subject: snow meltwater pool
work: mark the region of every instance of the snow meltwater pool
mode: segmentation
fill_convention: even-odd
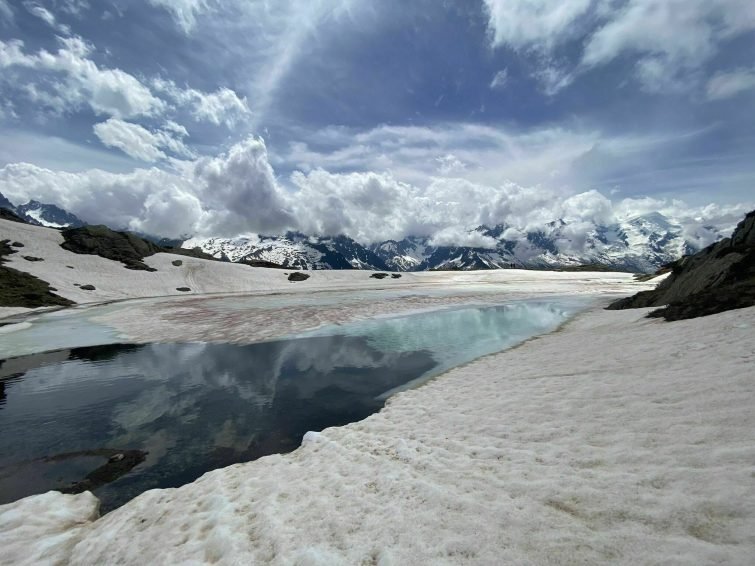
[[[148,489],[180,486],[213,469],[295,449],[306,432],[356,422],[381,409],[390,393],[418,384],[450,368],[519,343],[531,337],[554,329],[587,304],[583,300],[522,301],[498,306],[468,306],[334,325],[284,339],[245,345],[202,343],[162,344],[114,344],[75,348],[6,359],[0,363],[0,504],[52,489],[90,489],[102,500],[102,511],[113,509]],[[111,461],[118,467],[119,459],[130,463],[115,471],[103,472]]]

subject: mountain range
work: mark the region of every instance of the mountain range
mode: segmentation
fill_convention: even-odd
[[[47,204],[39,202],[35,200],[31,200],[24,204],[17,206],[14,205],[0,192],[0,208],[10,210],[23,220],[30,224],[54,228],[72,228],[81,227],[85,225],[83,221],[73,214],[53,204]]]
[[[696,242],[715,242],[728,235],[713,226],[701,226],[692,231],[659,213],[655,212],[637,216],[609,225],[577,226],[559,218],[537,229],[521,232],[504,223],[493,226],[479,226],[468,234],[475,241],[485,242],[484,246],[437,245],[430,237],[409,236],[401,240],[390,240],[364,245],[345,235],[329,236],[313,236],[291,231],[281,235],[251,235],[228,238],[215,237],[168,240],[140,235],[161,244],[190,249],[196,248],[218,259],[234,262],[267,262],[291,269],[313,270],[324,269],[364,269],[386,271],[461,270],[511,268],[567,268],[588,265],[633,272],[650,272],[685,255],[696,253],[702,247]],[[87,224],[73,214],[57,206],[32,200],[16,207],[0,193],[0,208],[8,208],[28,223],[55,228],[77,228]]]
[[[231,261],[254,260],[269,261],[291,269],[363,269],[405,271],[495,269],[500,268],[565,268],[591,264],[613,269],[638,272],[649,272],[684,255],[699,251],[696,241],[717,241],[726,235],[713,226],[705,226],[687,238],[683,227],[658,212],[637,216],[609,226],[596,226],[581,232],[564,220],[552,221],[539,230],[507,236],[511,232],[505,223],[493,227],[481,226],[472,231],[491,244],[487,247],[434,245],[429,237],[408,237],[398,241],[389,240],[365,246],[346,236],[328,237],[309,236],[294,232],[279,236],[244,236],[233,238],[192,238],[182,243],[183,248],[198,248],[214,257]]]

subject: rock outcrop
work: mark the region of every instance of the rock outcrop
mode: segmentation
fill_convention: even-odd
[[[9,240],[1,240],[0,245],[0,307],[17,307],[34,308],[50,306],[70,306],[74,302],[53,293],[54,289],[50,287],[48,283],[30,274],[3,265],[5,257],[18,252],[8,245]]]
[[[672,264],[670,275],[654,290],[641,292],[633,296],[612,303],[608,308],[615,309],[653,307],[666,307],[650,313],[650,317],[662,317],[668,320],[678,320],[713,314],[736,308],[742,308],[755,305],[755,211],[751,211],[738,225],[731,237],[711,245],[693,255],[684,257]]]
[[[103,225],[91,225],[78,228],[66,229],[62,231],[64,242],[61,247],[74,253],[96,255],[108,259],[122,262],[127,269],[150,271],[157,271],[143,262],[143,258],[159,253],[168,253],[210,260],[216,259],[198,249],[189,249],[164,247],[129,232],[122,232],[114,231]],[[181,265],[174,262],[173,265]]]

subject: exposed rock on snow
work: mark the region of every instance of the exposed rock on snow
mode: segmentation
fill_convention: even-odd
[[[306,274],[299,272],[293,272],[288,275],[288,281],[295,282],[308,280],[310,276]]]
[[[634,296],[619,300],[608,307],[611,309],[636,308],[669,305],[666,309],[652,312],[649,316],[661,316],[669,320],[677,320],[712,314],[727,310],[755,305],[755,211],[751,211],[739,224],[732,236],[710,246],[694,255],[682,258],[674,264],[670,276],[660,283],[655,290],[641,292]]]
[[[48,283],[21,270],[14,269],[4,265],[13,254],[17,255],[17,251],[7,244],[9,240],[0,240],[0,307],[19,307],[34,308],[46,306],[66,306],[74,303],[52,292],[54,289]],[[32,256],[23,256],[26,261],[35,262],[42,260]]]

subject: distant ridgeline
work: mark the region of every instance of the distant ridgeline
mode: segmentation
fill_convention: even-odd
[[[511,268],[572,269],[589,266],[595,269],[608,268],[616,271],[653,272],[661,266],[700,249],[692,241],[685,239],[683,227],[670,221],[661,214],[655,213],[633,218],[620,224],[595,227],[584,235],[584,243],[576,246],[571,235],[569,224],[562,220],[549,223],[541,230],[528,233],[515,240],[504,238],[509,226],[502,224],[493,227],[481,226],[469,233],[477,239],[491,242],[491,247],[435,245],[428,237],[408,237],[399,241],[390,240],[365,246],[346,236],[322,237],[289,232],[282,236],[266,236],[227,238],[193,238],[182,243],[183,248],[198,248],[214,257],[231,261],[254,260],[269,261],[291,269],[370,269],[384,271],[464,270]],[[723,237],[715,227],[704,227],[704,240],[714,241]],[[569,251],[573,247],[579,247],[579,251]]]
[[[282,236],[264,236],[228,238],[194,238],[187,240],[173,240],[141,234],[134,235],[166,248],[198,249],[209,257],[222,261],[242,262],[251,265],[306,270],[329,269],[365,269],[382,271],[466,270],[512,268],[613,270],[649,273],[685,255],[700,251],[694,240],[686,238],[684,228],[658,213],[650,213],[608,226],[595,226],[580,236],[578,243],[574,241],[573,228],[564,219],[548,223],[541,229],[508,239],[503,235],[511,232],[508,225],[480,226],[469,233],[473,240],[490,242],[488,247],[437,245],[428,237],[409,237],[364,245],[346,236],[311,236],[291,231]],[[16,207],[0,193],[0,210],[5,209],[4,216],[10,211],[25,222],[60,229],[84,227],[85,222],[57,206],[33,201]],[[707,241],[716,241],[724,236],[715,227],[705,226],[692,236]]]
[[[0,192],[0,209],[8,210],[24,221],[30,224],[55,228],[78,227],[84,226],[86,224],[73,214],[53,204],[46,204],[33,200],[19,206],[15,206]]]
[[[652,307],[665,307],[650,313],[649,317],[662,317],[668,320],[678,320],[698,317],[733,309],[755,306],[755,210],[746,215],[731,236],[707,247],[696,254],[683,257],[672,264],[670,275],[654,290],[641,292],[633,296],[614,302],[608,309],[618,309]]]

